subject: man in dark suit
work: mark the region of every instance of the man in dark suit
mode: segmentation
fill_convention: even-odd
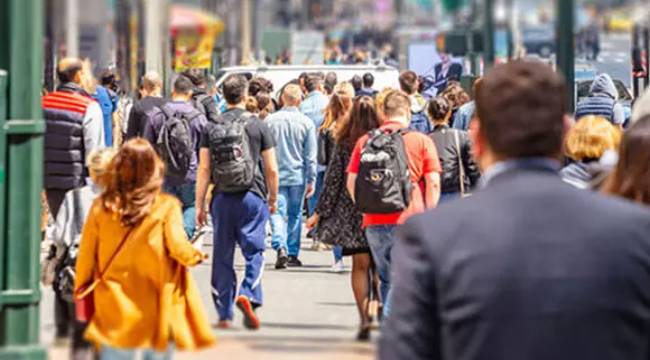
[[[447,204],[411,219],[401,230],[401,236],[393,251],[393,309],[385,325],[379,348],[379,359],[522,360],[551,360],[650,359],[650,210],[626,202],[566,186],[557,175],[563,135],[567,124],[564,81],[548,67],[538,63],[514,62],[496,67],[484,78],[477,95],[477,117],[472,125],[475,156],[484,170],[484,186],[471,198]]]

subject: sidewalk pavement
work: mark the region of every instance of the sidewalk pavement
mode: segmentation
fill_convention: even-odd
[[[303,250],[299,256],[306,266],[279,271],[274,269],[275,253],[267,249],[265,271],[263,280],[265,304],[258,312],[263,326],[259,331],[248,331],[243,328],[240,313],[236,311],[233,330],[215,330],[218,340],[216,347],[200,352],[176,354],[175,359],[202,359],[231,358],[275,360],[334,359],[340,360],[373,359],[375,343],[360,343],[355,341],[358,322],[358,316],[351,288],[349,270],[351,259],[345,258],[347,272],[338,275],[329,271],[334,259],[331,251],[316,252],[307,250],[312,241],[303,239]],[[41,309],[41,342],[50,347],[49,358],[53,360],[68,359],[67,349],[53,347],[53,292],[49,289],[43,289],[43,298]],[[194,268],[193,273],[200,289],[203,301],[210,315],[210,323],[216,323],[217,317],[210,295],[210,281],[211,261]],[[236,269],[240,278],[244,269],[242,256],[236,251]],[[212,253],[211,240],[204,244],[204,252]],[[378,333],[373,332],[373,339],[377,339]]]

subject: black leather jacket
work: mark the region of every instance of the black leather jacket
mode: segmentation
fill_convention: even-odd
[[[471,144],[466,131],[452,129],[446,125],[440,125],[435,127],[433,132],[429,134],[435,143],[436,147],[443,171],[441,175],[441,193],[453,193],[460,192],[460,187],[459,156],[465,170],[465,191],[468,192],[477,185],[480,175],[479,170],[471,155]],[[458,132],[459,145],[457,147],[455,139],[454,132]],[[460,147],[460,154],[457,152]]]

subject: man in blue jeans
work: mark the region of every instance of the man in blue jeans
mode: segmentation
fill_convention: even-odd
[[[145,125],[143,137],[155,145],[163,124],[167,119],[167,114],[175,114],[188,121],[191,129],[191,142],[194,150],[189,169],[184,177],[177,177],[168,174],[165,178],[164,190],[179,199],[182,205],[184,229],[189,239],[194,235],[196,214],[195,205],[195,197],[196,177],[198,162],[199,141],[207,120],[205,116],[193,107],[190,102],[193,85],[189,79],[180,75],[174,82],[171,101],[152,112],[151,118]]]
[[[200,163],[197,181],[197,221],[199,225],[205,225],[207,217],[206,197],[209,183],[213,182],[214,186],[211,208],[214,229],[213,234],[212,296],[219,318],[218,328],[228,328],[233,317],[234,304],[243,312],[244,324],[248,329],[257,329],[261,325],[255,310],[263,304],[262,277],[264,267],[265,231],[269,215],[275,212],[277,200],[278,176],[273,137],[266,124],[256,117],[245,111],[245,102],[248,92],[248,83],[244,76],[232,75],[223,82],[223,94],[228,106],[227,111],[218,116],[216,121],[207,124],[201,140]],[[239,145],[229,145],[224,139],[223,125],[231,124],[231,130],[236,122],[243,124],[250,153],[249,161],[254,165],[254,173],[251,179],[251,183],[241,188],[239,176],[230,177],[234,170],[231,166],[227,172],[217,171],[221,165],[227,167],[230,156],[223,156],[231,153]],[[238,293],[234,263],[234,251],[237,243],[246,262],[245,273]],[[238,183],[235,189],[228,187],[229,181]]]
[[[412,130],[403,135],[405,151],[408,159],[409,174],[414,187],[411,193],[411,200],[408,208],[401,212],[383,214],[363,213],[363,224],[368,242],[379,276],[381,284],[381,296],[383,304],[383,313],[386,317],[390,311],[391,301],[390,289],[391,265],[391,252],[396,239],[396,228],[410,216],[427,208],[434,208],[438,203],[440,196],[440,174],[442,170],[434,143],[430,138],[423,134]],[[393,132],[408,128],[410,122],[411,102],[408,96],[400,91],[394,91],[387,95],[384,106],[384,112],[386,119],[380,128],[384,131]],[[358,141],[353,150],[348,168],[347,188],[354,200],[357,175],[359,171],[363,148],[369,138],[366,134]],[[420,183],[424,184],[422,189]]]
[[[265,122],[270,128],[276,143],[276,148],[280,178],[279,182],[278,207],[276,214],[271,216],[272,234],[272,246],[277,252],[276,269],[283,269],[289,266],[302,266],[299,256],[302,224],[302,211],[305,197],[310,198],[315,190],[314,185],[316,178],[316,156],[317,152],[315,126],[311,120],[300,112],[298,108],[301,102],[302,92],[299,86],[291,84],[285,87],[282,97],[284,108],[266,118]]]

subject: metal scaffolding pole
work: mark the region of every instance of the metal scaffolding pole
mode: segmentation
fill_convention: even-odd
[[[43,134],[45,129],[40,98],[43,50],[43,0],[0,0],[0,70],[0,140],[0,260],[0,340],[0,360],[35,360],[46,359],[45,349],[39,345],[39,302],[41,297],[39,285],[40,227],[40,193],[42,189],[43,165]]]
[[[575,41],[574,36],[575,0],[556,0],[558,22],[556,34],[557,38],[557,68],[565,77],[567,85],[567,105],[570,112],[573,112],[575,105],[575,53],[574,46]]]

